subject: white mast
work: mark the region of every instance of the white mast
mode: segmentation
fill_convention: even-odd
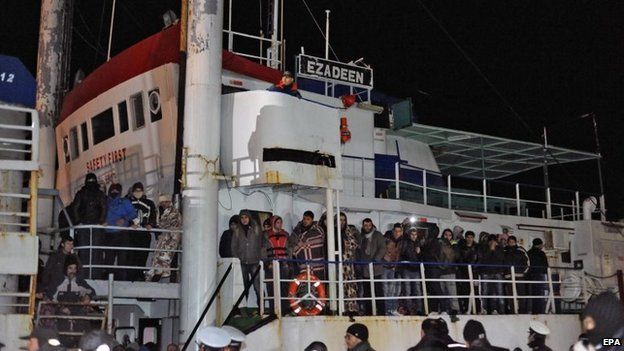
[[[184,340],[188,337],[216,286],[217,278],[217,212],[218,182],[211,173],[219,171],[218,162],[220,143],[222,54],[223,0],[190,0],[188,5],[187,64],[185,91],[186,96],[184,114],[184,146],[188,156],[184,172],[186,181],[182,194],[183,214],[184,218],[182,242],[183,251],[182,258],[181,305],[180,317],[181,336]],[[216,319],[215,308],[211,308],[203,322],[204,325],[214,325]]]

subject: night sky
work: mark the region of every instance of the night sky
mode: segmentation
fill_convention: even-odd
[[[624,1],[468,1],[426,0],[420,1],[306,0],[323,29],[326,9],[331,9],[331,43],[339,59],[346,62],[362,57],[375,69],[375,87],[398,97],[412,97],[418,122],[510,138],[539,142],[543,125],[549,126],[549,142],[555,145],[587,151],[595,151],[591,119],[578,119],[582,115],[593,111],[598,118],[609,219],[624,218],[624,186],[621,181],[624,170],[621,154],[624,149],[620,140],[624,107]],[[71,75],[79,68],[89,72],[105,61],[112,0],[76,0],[74,22]],[[0,53],[19,57],[35,75],[40,0],[3,0],[0,15]],[[162,28],[161,13],[170,8],[179,14],[179,0],[118,0],[112,49],[113,54]],[[307,54],[324,56],[324,40],[301,0],[285,0],[285,37],[287,41],[287,68],[294,69],[294,57],[303,45]],[[551,186],[599,192],[596,162],[585,162],[551,167]],[[234,2],[234,30],[257,35],[262,23],[266,26],[266,0],[239,0]],[[535,170],[508,180],[542,184],[542,170]],[[466,54],[462,54],[443,30],[450,35]],[[479,67],[482,76],[469,60]]]

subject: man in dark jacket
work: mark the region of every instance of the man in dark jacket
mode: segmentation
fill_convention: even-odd
[[[503,250],[498,246],[497,237],[494,233],[488,236],[487,247],[481,249],[479,253],[479,264],[484,265],[479,267],[480,279],[485,280],[492,280],[492,282],[482,282],[480,288],[480,295],[485,296],[502,296],[503,292],[503,286],[502,279],[504,256]],[[503,299],[497,297],[495,298],[482,297],[481,307],[483,314],[497,314],[504,312],[504,304]]]
[[[603,345],[603,339],[617,339],[621,342],[624,337],[624,303],[617,298],[612,292],[604,292],[591,298],[586,305],[581,317],[582,317],[583,328],[586,332],[588,343],[596,347],[601,347],[600,351],[620,351],[624,350],[624,345]]]
[[[456,245],[452,243],[453,237],[453,232],[449,229],[445,229],[440,239],[441,251],[440,262],[444,264],[440,266],[441,273],[440,278],[443,279],[456,280],[456,268],[455,263],[457,263],[459,254]],[[449,299],[442,299],[441,302],[442,310],[451,315],[456,315],[459,310],[459,306],[457,298],[454,297]],[[456,281],[447,281],[439,283],[442,291],[442,295],[447,296],[457,296]]]
[[[233,233],[234,229],[238,225],[239,221],[239,215],[233,215],[229,221],[229,228],[223,232],[220,240],[219,247],[219,255],[223,258],[233,257],[231,246]]]
[[[543,241],[539,238],[535,238],[532,243],[532,248],[528,251],[529,265],[530,263],[528,274],[530,281],[540,281],[547,282],[548,260],[543,250]],[[531,309],[533,314],[541,314],[545,313],[546,298],[542,299],[530,299]],[[548,296],[548,287],[546,283],[541,284],[531,283],[531,295],[536,296]]]
[[[522,247],[517,245],[517,240],[515,236],[512,235],[507,238],[507,245],[504,250],[504,264],[510,266],[505,268],[504,280],[512,280],[511,269],[512,266],[514,269],[516,285],[516,292],[518,297],[526,296],[527,294],[526,284],[522,283],[529,268],[529,259],[526,250]],[[526,299],[518,298],[518,313],[522,314],[526,314]],[[515,313],[513,299],[506,299],[506,313]],[[513,296],[513,289],[512,284],[505,283],[505,296]]]
[[[458,253],[459,255],[458,262],[466,265],[459,266],[457,270],[457,279],[469,279],[468,265],[473,265],[477,262],[478,254],[478,245],[475,240],[475,234],[472,230],[465,233],[465,238],[458,243]],[[468,296],[470,293],[470,283],[464,282],[458,282],[457,287],[458,295],[463,296]],[[469,298],[459,298],[459,301],[461,313],[467,313],[469,310]],[[475,267],[472,267],[474,275],[476,272]]]
[[[74,247],[74,239],[69,236],[61,236],[61,243],[57,251],[56,251],[49,256],[43,271],[41,282],[37,287],[37,291],[41,293],[47,290],[49,283],[59,281],[65,276],[65,261],[68,255],[71,255]],[[42,296],[38,297],[42,299]]]
[[[385,240],[383,236],[376,228],[370,218],[365,218],[362,223],[361,234],[361,243],[358,252],[358,261],[373,262],[373,280],[381,280],[383,271],[383,265],[374,263],[381,263],[385,253]],[[383,283],[376,281],[374,285],[375,294],[376,298],[383,298]],[[370,284],[366,281],[362,286],[363,297],[368,298],[372,297]],[[367,315],[372,315],[372,305],[370,300],[362,302],[363,311]],[[385,315],[383,300],[375,300],[377,315]],[[362,267],[362,275],[365,280],[371,278],[370,267],[367,265]]]
[[[481,322],[474,320],[469,320],[466,324],[463,331],[463,335],[469,350],[474,351],[508,351],[508,349],[494,346],[491,345],[487,338],[485,330]]]
[[[383,259],[384,264],[382,278],[389,281],[383,282],[383,295],[387,298],[384,302],[384,308],[387,315],[398,315],[398,301],[394,297],[400,296],[401,292],[401,282],[394,280],[400,277],[400,269],[395,263],[399,261],[400,259],[403,240],[403,229],[401,223],[395,223],[392,230],[385,234],[385,251]]]
[[[463,343],[459,343],[455,341],[448,335],[449,331],[446,322],[441,318],[436,319],[428,318],[422,322],[421,331],[421,340],[417,345],[407,350],[410,351],[434,351],[457,350],[461,350],[466,348]]]
[[[75,225],[106,225],[107,201],[107,197],[101,189],[94,173],[87,173],[85,180],[85,184],[77,193],[74,198],[72,208]],[[95,229],[85,228],[76,230],[75,237],[77,247],[94,246],[100,246],[105,245],[102,229],[94,228]],[[103,256],[104,252],[101,250],[92,250],[85,248],[78,251],[78,255],[82,264],[96,265],[103,264]]]
[[[260,287],[259,274],[257,274],[252,282],[252,278],[259,266],[259,262],[263,255],[263,237],[261,227],[252,218],[250,210],[241,210],[239,214],[240,223],[235,227],[232,242],[232,252],[235,257],[239,258],[240,261],[246,295],[248,297],[249,288],[253,285],[256,295],[256,301],[258,306],[260,306]]]
[[[422,248],[422,261],[425,262],[425,279],[439,279],[442,273],[438,264],[434,264],[441,262],[442,248],[438,238],[440,231],[438,226],[433,223],[418,223],[420,228],[419,231],[424,230],[426,239],[423,247]],[[428,296],[441,296],[442,292],[440,282],[434,281],[430,281],[426,283],[427,289]],[[428,303],[430,312],[440,312],[441,300],[437,298],[430,298]]]
[[[108,200],[107,223],[109,226],[120,227],[136,227],[138,222],[138,215],[136,210],[131,201],[127,198],[121,196],[122,192],[122,188],[121,184],[116,183],[110,185],[108,193],[109,198]],[[134,262],[132,258],[134,254],[126,250],[105,250],[105,255],[104,260],[105,264],[110,266],[114,265],[116,260],[118,266],[131,266]],[[134,232],[109,228],[106,232],[108,246],[123,247],[128,247],[132,246],[130,239]],[[136,271],[129,269],[123,268],[114,270],[109,269],[108,272],[114,272],[116,280],[133,280],[136,276]]]
[[[279,83],[272,86],[266,90],[271,91],[278,92],[290,95],[295,97],[302,98],[298,91],[296,83],[294,83],[294,78],[291,72],[285,71]]]
[[[422,262],[422,257],[421,242],[418,237],[418,230],[416,226],[412,225],[407,225],[407,231],[401,247],[400,256],[400,261],[407,264],[401,265],[400,270],[402,279],[408,279],[412,280],[421,279],[421,275],[420,262]],[[419,281],[405,281],[403,284],[405,295],[412,297],[422,297],[422,283]],[[424,313],[423,304],[423,299],[419,298],[406,300],[407,312],[412,315],[421,315]]]
[[[144,187],[141,182],[137,182],[132,186],[129,198],[137,212],[139,221],[138,225],[148,231],[132,231],[130,234],[130,246],[138,248],[149,249],[151,245],[152,237],[150,230],[157,227],[157,220],[158,216],[157,209],[154,203],[145,196]],[[133,251],[129,252],[131,265],[138,267],[146,267],[147,261],[149,255],[149,251]],[[144,275],[143,270],[136,269],[129,273],[130,280],[137,280],[144,281]]]

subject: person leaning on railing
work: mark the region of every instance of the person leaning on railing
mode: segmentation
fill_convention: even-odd
[[[438,263],[441,262],[442,248],[438,238],[440,231],[439,227],[433,223],[419,223],[420,226],[424,226],[426,233],[425,243],[422,247],[422,259],[425,263],[425,274],[428,281],[426,282],[428,296],[432,297],[428,302],[430,311],[439,312],[441,303],[440,299],[435,297],[442,295],[442,292],[440,282],[436,281],[431,281],[428,279],[440,279],[442,272]]]
[[[454,281],[448,281],[440,282],[440,286],[442,291],[442,295],[449,296],[457,296],[456,277],[456,272],[458,259],[459,255],[457,245],[453,243],[453,232],[449,229],[445,229],[442,233],[440,240],[441,249],[440,262],[443,263],[440,267],[441,273],[440,278],[452,280]],[[446,312],[450,315],[456,315],[459,310],[458,298],[454,297],[452,298],[446,298],[441,300],[441,310]]]
[[[110,185],[108,192],[108,209],[106,219],[108,226],[125,227],[131,227],[136,228],[138,221],[137,217],[138,215],[130,200],[121,196],[122,192],[122,184],[114,183]],[[127,231],[116,229],[108,228],[105,229],[107,240],[106,245],[123,248],[131,246],[130,237],[133,233]],[[131,256],[134,254],[126,250],[118,250],[110,249],[104,251],[104,264],[110,267],[114,265],[116,260],[118,266],[127,266],[132,264]],[[117,269],[107,268],[106,273],[114,272],[116,280],[128,280],[132,277],[128,269]],[[100,273],[104,271],[102,269],[94,270],[94,278],[105,278],[105,275]]]
[[[525,276],[529,269],[529,258],[525,249],[517,244],[517,240],[515,236],[512,235],[507,238],[507,245],[504,249],[504,264],[509,266],[505,268],[505,273],[504,277],[507,281],[512,279],[511,270],[510,266],[514,266],[515,277],[516,283],[515,282],[517,296],[521,297],[527,295],[527,284],[522,282],[525,278]],[[523,314],[527,312],[526,305],[527,300],[522,298],[518,298],[518,313]],[[515,313],[514,310],[513,299],[506,299],[506,313]],[[505,284],[505,295],[509,296],[513,296],[513,289],[512,284]]]
[[[159,210],[160,216],[159,223],[159,227],[167,231],[158,233],[154,255],[153,254],[151,269],[145,273],[145,281],[159,281],[170,277],[170,281],[175,281],[175,276],[170,268],[177,267],[176,260],[177,253],[170,250],[178,250],[181,241],[182,219],[180,211],[174,206],[171,195],[161,195],[159,198]]]
[[[543,241],[539,238],[535,238],[532,243],[532,248],[527,252],[530,266],[528,272],[529,279],[532,281],[542,281],[542,284],[536,283],[531,283],[531,296],[544,296],[543,300],[539,298],[529,300],[531,307],[530,309],[533,314],[538,314],[545,313],[546,300],[546,296],[548,293],[548,287],[546,283],[548,279],[547,275],[548,271],[548,260],[543,250]]]
[[[370,217],[363,220],[360,236],[360,247],[358,251],[358,260],[367,262],[380,263],[384,257],[385,251],[385,240],[382,234],[378,231]],[[379,281],[382,277],[384,267],[380,264],[373,264],[373,277],[371,277],[371,273],[368,265],[362,267],[363,279],[375,279],[374,288],[374,292],[377,299],[374,301],[378,315],[385,315],[383,297],[383,284]],[[365,315],[372,315],[372,300],[364,300],[362,305]],[[367,282],[362,284],[363,290],[363,297],[368,298],[372,298],[371,285]],[[344,215],[346,223],[346,216],[341,212],[341,222]]]
[[[342,257],[343,263],[342,267],[343,281],[343,290],[345,299],[355,299],[359,297],[358,283],[354,282],[356,278],[356,268],[353,262],[357,260],[358,251],[361,243],[359,233],[355,226],[348,224],[346,215],[341,213],[340,218],[342,249]],[[345,314],[351,316],[358,315],[360,312],[360,308],[357,300],[349,300],[345,302]],[[338,228],[336,227],[334,232],[338,234]]]
[[[386,232],[385,237],[385,252],[382,261],[384,262],[382,278],[389,281],[383,281],[383,293],[386,300],[384,300],[384,307],[386,315],[399,315],[398,310],[398,302],[395,298],[401,295],[401,282],[393,280],[400,278],[400,270],[396,263],[400,260],[402,245],[403,247],[403,229],[401,223],[395,223],[391,231]]]
[[[504,254],[502,248],[498,246],[497,237],[494,233],[488,236],[487,246],[480,249],[478,263],[481,265],[478,270],[481,280],[492,280],[495,282],[482,282],[480,286],[481,304],[481,313],[486,314],[495,314],[502,313],[504,309],[503,301],[500,297],[490,298],[487,296],[502,296],[503,292],[502,281],[502,276],[503,270],[502,266],[504,258]]]
[[[422,262],[422,254],[421,243],[418,237],[418,229],[415,225],[407,224],[403,240],[400,245],[400,253],[399,260],[404,263],[399,267],[400,271],[400,277],[408,281],[403,282],[403,289],[405,296],[412,297],[418,297],[422,296],[422,286],[420,281],[413,281],[421,278],[420,262]],[[403,314],[410,315],[424,315],[423,303],[423,299],[414,298],[412,299],[404,300],[406,305]],[[400,284],[398,290],[398,294],[402,293]]]
[[[154,202],[146,197],[143,184],[138,182],[133,185],[128,197],[132,203],[137,212],[140,227],[147,229],[147,231],[134,231],[130,233],[130,246],[143,249],[150,249],[152,238],[152,233],[148,231],[158,227],[158,212]],[[146,267],[147,261],[149,255],[149,251],[133,251],[130,257],[130,264],[135,267]],[[129,280],[133,281],[144,280],[145,277],[142,269],[134,269],[128,272]]]
[[[475,241],[475,233],[472,231],[467,231],[465,234],[464,240],[460,240],[458,244],[458,251],[459,255],[458,262],[463,264],[457,268],[457,279],[469,279],[469,269],[467,265],[473,265],[477,262],[478,256],[478,245]],[[470,282],[457,282],[457,291],[459,296],[466,296],[470,294]],[[469,298],[459,298],[460,310],[461,313],[465,313],[469,312]],[[473,268],[473,275],[476,271]]]
[[[308,210],[304,212],[302,220],[297,224],[289,238],[288,246],[293,248],[293,258],[302,261],[295,265],[296,270],[295,274],[302,273],[306,271],[308,265],[315,276],[321,280],[325,280],[325,265],[312,262],[305,263],[304,261],[323,261],[326,256],[325,244],[326,238],[325,232],[314,220],[314,213]]]
[[[239,214],[240,222],[235,229],[232,241],[232,252],[240,261],[241,269],[246,295],[246,297],[252,284],[256,294],[256,302],[259,307],[260,303],[259,297],[261,293],[259,279],[259,274],[252,280],[253,275],[257,268],[262,255],[263,247],[263,237],[261,227],[252,218],[249,210],[241,210]]]

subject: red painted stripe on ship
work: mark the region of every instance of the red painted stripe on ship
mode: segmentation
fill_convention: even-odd
[[[82,106],[108,90],[132,78],[165,64],[179,62],[179,40],[180,34],[179,25],[174,25],[143,40],[118,54],[89,74],[78,86],[68,93],[64,100],[58,124]],[[251,61],[224,50],[222,57],[223,61],[222,68],[271,83],[278,83],[282,72]]]

